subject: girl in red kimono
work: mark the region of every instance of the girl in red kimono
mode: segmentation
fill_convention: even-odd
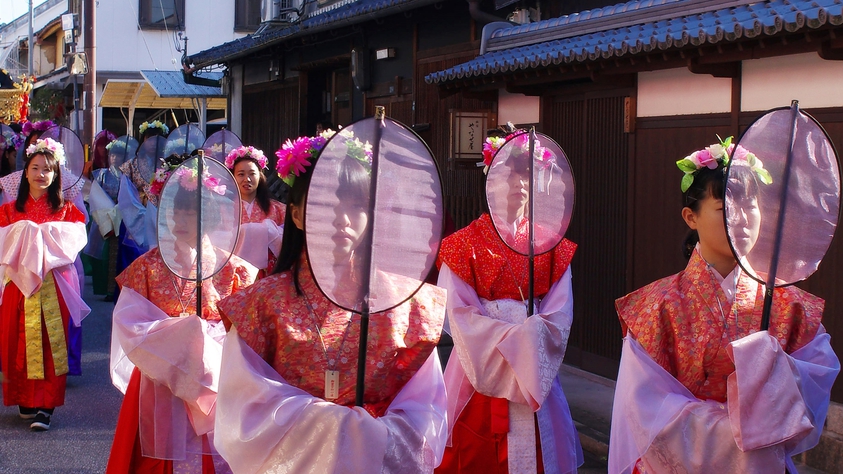
[[[68,361],[68,327],[72,320],[78,323],[88,310],[78,294],[78,278],[72,264],[87,241],[83,213],[71,203],[64,201],[61,186],[61,165],[65,157],[62,145],[50,139],[39,140],[26,149],[25,179],[21,179],[16,200],[0,206],[0,238],[4,260],[0,262],[4,280],[8,280],[3,289],[0,307],[0,359],[6,380],[2,385],[4,406],[19,405],[20,417],[31,421],[30,428],[37,431],[49,430],[54,409],[64,404]]]
[[[742,271],[730,248],[723,217],[724,171],[733,150],[729,139],[696,152],[676,164],[686,173],[682,183],[684,205],[681,216],[691,230],[684,253],[690,259],[684,271],[653,283],[615,301],[625,337],[616,390],[612,422],[608,471],[615,473],[741,472],[752,473],[796,472],[790,457],[814,446],[818,442],[827,411],[831,387],[840,367],[821,322],[824,301],[794,286],[775,288],[769,330],[760,331],[765,288]],[[729,180],[736,182],[734,197],[742,200],[740,216],[735,215],[735,244],[744,256],[758,239],[761,217],[757,204],[759,186],[770,178],[760,161],[748,156],[733,159]]]
[[[221,302],[219,306],[231,325],[224,350],[217,410],[216,446],[237,473],[277,472],[363,472],[394,473],[431,472],[440,458],[444,446],[445,392],[435,348],[443,323],[444,293],[438,288],[426,284],[409,300],[387,312],[370,315],[363,408],[354,406],[361,316],[334,305],[317,287],[305,249],[303,225],[305,195],[314,168],[305,158],[298,172],[283,175],[287,183],[293,178],[281,252],[275,273]],[[344,254],[342,271],[350,271],[346,283],[358,278],[353,256],[366,235],[369,188],[368,171],[353,158],[346,158],[340,170],[341,193],[333,238],[337,251]],[[279,173],[293,167],[280,164]]]
[[[573,473],[582,462],[582,454],[567,402],[557,376],[566,349],[573,317],[570,263],[577,246],[565,238],[550,251],[535,258],[534,289],[538,310],[529,318],[526,311],[529,283],[528,258],[510,249],[497,233],[491,215],[483,215],[442,242],[438,262],[440,269],[438,285],[448,290],[447,329],[455,342],[445,373],[448,396],[449,440],[442,464],[436,470],[437,474],[477,473],[512,474],[546,472]],[[521,199],[506,198],[506,220],[519,240],[527,235],[529,222],[524,213],[528,195],[523,187],[529,154],[524,152],[505,164],[513,167],[507,194]],[[507,139],[489,137],[484,147],[484,163],[488,168],[494,155]]]
[[[142,255],[116,278],[121,290],[114,312],[111,363],[112,382],[125,394],[106,471],[110,474],[138,473],[151,474],[171,474],[175,472],[218,474],[231,472],[226,463],[212,448],[214,413],[221,346],[225,333],[217,306],[219,300],[253,283],[257,269],[235,256],[231,257],[214,276],[202,282],[202,300],[201,316],[197,315],[196,281],[179,278],[169,269],[162,256],[162,251],[173,252],[176,261],[168,263],[182,267],[181,275],[196,269],[197,215],[196,195],[182,190],[175,194],[172,206],[173,218],[169,225],[172,236],[164,250],[159,246]],[[203,241],[203,268],[214,268],[222,256],[204,236]],[[202,209],[212,216],[219,216],[220,210]],[[213,234],[214,228],[204,228],[208,234]],[[162,241],[159,227],[159,244],[166,245]]]
[[[276,256],[280,250],[284,223],[286,212],[283,204],[271,198],[266,179],[262,171],[267,169],[267,158],[262,151],[253,147],[241,146],[230,152],[225,159],[225,164],[232,172],[239,189],[242,203],[239,245],[235,253],[260,269],[259,279],[265,276],[275,267]]]

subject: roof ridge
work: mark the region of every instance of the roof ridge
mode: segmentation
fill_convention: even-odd
[[[491,35],[487,52],[561,39],[648,23],[654,23],[665,20],[681,17],[728,8],[733,8],[756,3],[766,3],[767,0],[634,0],[629,2],[581,12],[533,23],[497,30]],[[507,38],[517,35],[521,41],[514,42]]]

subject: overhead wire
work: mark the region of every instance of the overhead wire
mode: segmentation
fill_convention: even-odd
[[[136,20],[136,24],[141,36],[143,42],[152,63],[154,69],[158,70],[156,63],[145,37],[144,31],[141,27],[139,20],[139,15],[138,11],[134,7],[134,2],[131,0],[125,0],[128,4],[133,13]]]
[[[167,16],[164,16],[164,11],[163,0],[158,0],[159,5],[161,13],[162,13],[164,29],[165,29],[165,35],[169,37],[170,33],[167,23]],[[173,4],[174,14],[176,17],[176,26],[179,27],[181,26],[181,20],[179,15],[177,2],[173,0]],[[176,63],[175,54],[173,48],[173,44],[170,42],[168,42],[168,46],[171,54],[171,63],[174,64]],[[176,33],[174,30],[173,37],[175,37]]]

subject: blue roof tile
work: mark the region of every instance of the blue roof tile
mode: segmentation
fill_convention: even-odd
[[[843,0],[785,0],[714,2],[710,0],[638,0],[520,26],[497,30],[490,35],[486,53],[470,61],[426,76],[426,83],[437,84],[524,69],[604,59],[671,49],[734,41],[740,39],[833,26],[843,25]]]

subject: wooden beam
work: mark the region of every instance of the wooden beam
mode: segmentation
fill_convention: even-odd
[[[741,92],[742,88],[742,63],[738,62],[739,63],[733,63],[737,72],[731,79],[731,89],[730,132],[733,136],[738,137],[740,133]]]
[[[708,74],[714,77],[727,78],[737,78],[740,74],[740,62],[712,63],[713,64],[701,63],[695,59],[688,60],[688,67],[689,71],[695,74]]]
[[[475,99],[481,101],[496,101],[498,97],[497,89],[492,90],[485,90],[479,91],[463,90],[461,96],[467,99]]]
[[[843,60],[843,47],[834,47],[831,41],[823,41],[818,49],[818,53],[821,58],[825,60],[831,60],[836,61]]]

